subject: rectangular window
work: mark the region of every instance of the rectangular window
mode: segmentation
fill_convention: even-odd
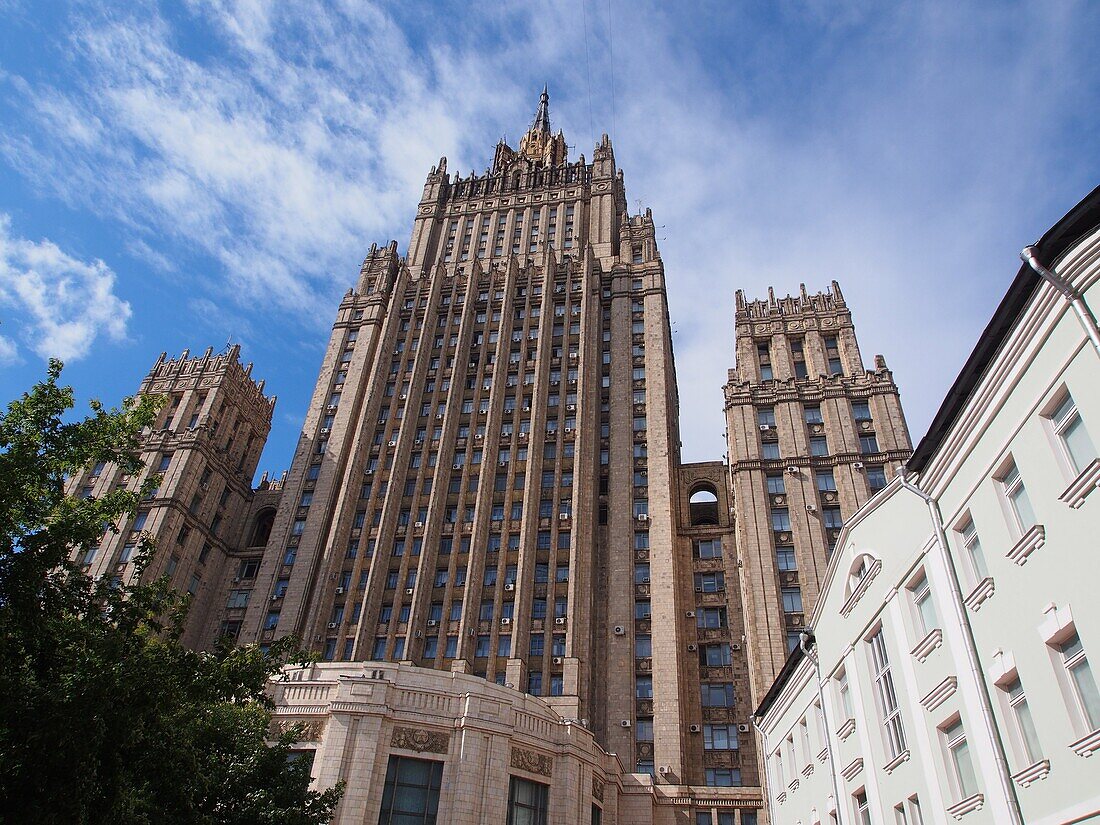
[[[870,809],[866,792],[863,789],[853,795],[853,803],[857,825],[872,825]]]
[[[833,472],[832,470],[818,470],[815,475],[818,490],[822,492],[836,492],[837,488]]]
[[[766,460],[776,460],[781,457],[780,448],[778,442],[774,441],[771,441],[762,443],[762,458]]]
[[[546,825],[548,820],[548,796],[549,786],[512,776],[510,782],[507,825]]]
[[[1029,497],[1018,470],[1014,462],[1010,462],[1009,466],[1003,472],[999,480],[1004,498],[1008,504],[1018,531],[1022,534],[1037,522]]]
[[[784,476],[781,474],[769,474],[766,476],[768,493],[774,495],[783,495],[786,493]]]
[[[828,448],[827,439],[824,437],[813,437],[809,439],[811,455],[814,456],[828,456]]]
[[[399,756],[390,756],[384,785],[379,825],[386,823],[399,823],[433,825],[437,821],[437,817],[443,762],[417,759]]]
[[[761,426],[774,427],[776,424],[775,412],[773,407],[761,407],[757,409],[757,414],[758,424]]]
[[[637,699],[653,699],[653,687],[652,676],[646,675],[637,675],[635,678],[635,694]]]
[[[709,768],[705,769],[706,785],[714,787],[735,787],[741,785],[741,773],[739,769],[733,768]],[[742,822],[744,822],[744,815],[742,815]]]
[[[1077,704],[1077,709],[1085,724],[1086,730],[1091,731],[1100,728],[1100,694],[1079,636],[1075,630],[1071,636],[1057,646],[1061,657],[1062,664],[1068,677],[1070,690]]]
[[[1064,398],[1050,415],[1049,420],[1070,465],[1075,473],[1080,473],[1097,458],[1097,451],[1084,425],[1072,396],[1067,392]]]
[[[735,703],[734,687],[732,683],[702,683],[701,688],[701,703],[703,707],[733,707]]]
[[[872,418],[868,401],[852,401],[853,418],[858,422],[870,421]]]
[[[965,799],[977,793],[977,781],[965,732],[961,719],[956,719],[941,730],[955,789],[961,799]]]
[[[938,627],[938,621],[928,581],[926,576],[921,576],[920,580],[910,588],[912,599],[916,614],[918,629],[923,637]]]
[[[705,750],[730,750],[738,748],[737,730],[736,725],[722,724],[724,725],[706,724],[703,728]]]
[[[843,520],[841,515],[841,511],[839,507],[824,507],[822,510],[822,522],[827,529],[840,530],[843,526]]]
[[[989,574],[979,538],[974,522],[971,518],[958,532],[976,581],[984,580]]]
[[[778,570],[782,572],[789,572],[797,570],[797,564],[794,546],[776,546],[776,558]]]
[[[1042,758],[1040,745],[1034,720],[1019,678],[1017,677],[1001,687],[1004,698],[1014,722],[1016,743],[1023,757],[1025,766],[1033,764]]]
[[[788,508],[773,508],[771,511],[771,520],[773,532],[785,532],[790,531],[791,527],[789,512]]]
[[[785,613],[803,613],[803,604],[800,589],[796,587],[791,588],[782,588],[782,594],[783,608]]]
[[[884,488],[887,484],[887,480],[884,467],[880,465],[866,466],[865,473],[869,487],[872,492],[876,492]]]
[[[881,626],[868,641],[875,687],[875,692],[881,719],[885,731],[888,748],[891,758],[897,758],[906,748],[906,742],[898,700],[888,657],[884,632]]]
[[[804,407],[804,419],[807,424],[822,424],[823,420],[820,407],[816,405],[810,406],[808,405]]]
[[[860,452],[863,454],[873,454],[880,452],[876,434],[859,434]]]

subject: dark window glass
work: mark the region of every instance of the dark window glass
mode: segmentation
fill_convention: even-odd
[[[432,825],[436,824],[443,762],[415,759],[397,756],[390,756],[384,786],[379,825],[417,825]]]

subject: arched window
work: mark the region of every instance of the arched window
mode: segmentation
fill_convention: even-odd
[[[272,528],[275,515],[275,509],[267,509],[260,512],[256,518],[252,534],[252,539],[249,546],[263,546],[267,544]]]
[[[718,525],[718,501],[716,489],[709,483],[704,482],[695,486],[692,490],[689,502],[689,509],[690,525],[695,526]]]

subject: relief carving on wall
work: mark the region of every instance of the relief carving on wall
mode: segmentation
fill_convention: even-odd
[[[395,727],[392,733],[391,746],[421,752],[445,754],[449,751],[449,734],[437,731],[432,731],[416,728]]]
[[[599,801],[603,801],[604,797],[604,781],[597,776],[593,776],[592,781],[592,797]]]
[[[513,747],[511,751],[511,767],[548,777],[552,776],[553,757],[521,748]]]
[[[325,720],[318,719],[310,720],[287,720],[273,720],[270,725],[269,734],[272,738],[278,738],[296,726],[301,726],[302,730],[299,741],[316,741],[322,738],[325,727]]]

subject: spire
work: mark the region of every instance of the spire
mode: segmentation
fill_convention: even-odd
[[[550,134],[550,122],[548,105],[549,101],[548,88],[545,84],[544,89],[541,94],[539,103],[535,118],[530,131],[545,134]]]

